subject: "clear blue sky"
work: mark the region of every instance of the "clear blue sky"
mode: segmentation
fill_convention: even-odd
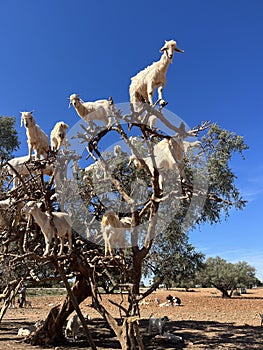
[[[130,77],[146,66],[160,57],[159,50],[165,40],[175,39],[185,52],[174,57],[173,64],[169,67],[164,95],[170,110],[180,116],[190,126],[194,126],[204,120],[210,120],[243,136],[250,149],[245,152],[246,161],[235,157],[232,166],[238,176],[237,183],[249,205],[241,212],[234,211],[226,222],[212,226],[206,225],[190,234],[191,242],[207,256],[218,256],[232,262],[243,260],[256,267],[258,277],[263,280],[262,229],[263,169],[262,158],[263,100],[262,96],[263,86],[263,20],[263,0],[183,0],[152,1],[144,0],[123,1],[53,0],[9,0],[1,2],[0,21],[0,78],[0,115],[16,116],[21,147],[16,155],[25,155],[27,151],[25,129],[19,126],[20,111],[35,110],[34,116],[41,127],[48,135],[56,122],[62,120],[72,126],[79,120],[74,110],[68,108],[68,98],[71,93],[79,93],[84,100],[94,100],[113,96],[115,103],[127,102]]]

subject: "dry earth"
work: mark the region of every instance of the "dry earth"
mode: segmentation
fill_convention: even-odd
[[[263,312],[263,289],[249,289],[246,294],[228,299],[222,299],[220,293],[213,289],[196,289],[190,292],[179,290],[159,290],[147,299],[147,304],[141,306],[141,314],[140,327],[146,349],[156,350],[163,349],[257,349],[263,349],[262,330],[259,313]],[[0,325],[0,350],[43,350],[43,347],[34,347],[24,342],[21,337],[17,337],[17,332],[20,327],[26,327],[33,324],[37,320],[45,318],[50,308],[63,300],[64,296],[33,297],[27,298],[32,302],[33,308],[17,308],[8,310]],[[82,313],[88,313],[91,318],[89,327],[96,344],[98,350],[110,350],[119,348],[118,342],[112,333],[108,329],[98,313],[88,306],[90,302],[89,297],[81,305]],[[175,344],[167,343],[163,340],[157,339],[147,334],[148,318],[152,312],[156,316],[168,315],[169,321],[165,329],[176,335],[183,337],[183,342]],[[56,350],[73,350],[81,348],[90,349],[84,336],[80,334],[76,342],[70,341],[65,345],[56,347]],[[182,306],[159,307],[154,301],[157,296],[161,302],[165,302],[168,294],[181,297]],[[103,295],[103,302],[112,309],[112,313],[117,317],[119,316],[114,306],[108,302],[108,298],[120,302],[122,298],[118,295]]]

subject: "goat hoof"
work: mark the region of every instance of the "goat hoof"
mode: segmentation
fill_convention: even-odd
[[[164,107],[169,103],[164,100],[161,100],[160,102],[160,106],[163,107]]]

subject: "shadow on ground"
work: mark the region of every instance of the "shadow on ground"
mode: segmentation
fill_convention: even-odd
[[[262,327],[256,327],[248,325],[237,325],[233,323],[223,323],[207,321],[184,321],[168,322],[165,327],[165,331],[167,331],[183,338],[183,341],[174,343],[164,341],[148,335],[148,320],[143,318],[140,322],[140,328],[146,350],[177,349],[259,349],[263,349],[262,340]],[[18,328],[26,328],[33,324],[21,321],[19,322],[7,320],[9,321],[3,321],[0,325],[0,349],[18,350],[19,349],[36,349],[25,343],[17,335]],[[119,343],[113,333],[107,327],[106,323],[101,319],[97,319],[88,325],[93,338],[96,344],[100,350],[104,350],[120,349]],[[76,342],[70,340],[65,344],[59,349],[74,349],[85,348],[89,350],[88,343],[83,335],[80,335]],[[38,346],[37,350],[46,349]]]

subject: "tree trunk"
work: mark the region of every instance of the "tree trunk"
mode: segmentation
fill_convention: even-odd
[[[0,314],[0,323],[12,301],[15,300],[15,297],[18,291],[24,282],[24,279],[20,279],[22,280],[17,280],[10,282],[6,288],[1,296],[1,298],[4,298],[4,303],[1,309]]]
[[[139,291],[141,279],[142,273],[142,260],[140,256],[140,254],[134,254],[133,257],[133,264],[132,277],[133,289],[133,293],[138,295],[140,291]]]
[[[68,294],[62,306],[58,305],[51,309],[43,325],[37,331],[33,333],[30,340],[32,345],[52,345],[59,344],[65,341],[65,338],[63,332],[63,326],[68,316],[74,311],[74,307]],[[91,290],[86,279],[82,275],[78,275],[74,284],[73,289],[73,293],[78,303],[79,304],[89,296],[91,295]]]
[[[212,287],[213,286],[217,289],[222,293],[222,298],[231,298],[231,295],[229,295],[228,291],[229,290],[223,287],[219,286],[218,286],[214,283],[212,283]]]
[[[228,292],[227,290],[221,290],[222,294],[222,298],[231,298],[231,297]]]

